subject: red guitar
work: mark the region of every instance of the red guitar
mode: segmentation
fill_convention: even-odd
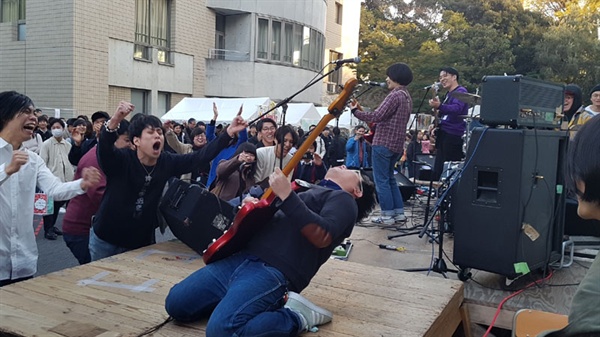
[[[247,203],[239,210],[234,219],[231,227],[218,239],[207,248],[203,255],[203,260],[207,264],[217,261],[233,254],[244,248],[248,241],[268,223],[277,210],[272,204],[276,197],[270,188],[265,191],[259,203]],[[325,128],[330,121],[340,116],[358,81],[353,77],[346,82],[342,91],[336,99],[329,105],[328,110],[329,114],[325,115],[296,152],[291,160],[283,169],[283,173],[288,176],[300,161],[305,153]]]

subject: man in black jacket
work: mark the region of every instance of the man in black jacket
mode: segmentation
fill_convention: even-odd
[[[279,168],[269,177],[270,187],[278,198],[274,205],[279,209],[263,230],[255,235],[241,252],[210,264],[194,273],[172,288],[166,300],[166,311],[176,320],[187,322],[198,320],[210,316],[206,332],[206,336],[257,336],[268,335],[294,336],[315,326],[329,322],[332,318],[331,312],[316,306],[298,294],[307,286],[322,264],[330,258],[332,252],[345,238],[349,237],[356,222],[367,216],[375,204],[374,185],[365,177],[341,166],[331,168],[320,185],[298,194],[292,191],[288,180]]]
[[[127,102],[121,102],[112,118],[105,123],[98,144],[98,155],[99,163],[107,178],[106,189],[98,211],[93,221],[89,245],[92,261],[127,251],[149,245],[155,242],[154,231],[158,224],[157,208],[165,185],[169,178],[191,172],[195,168],[211,160],[223,149],[229,146],[236,133],[245,128],[247,123],[238,115],[224,133],[200,150],[187,154],[172,154],[163,151],[164,142],[163,123],[155,116],[139,114],[133,118],[129,130],[129,136],[136,149],[118,149],[113,146],[118,136],[116,132],[121,121],[134,110],[134,106]]]

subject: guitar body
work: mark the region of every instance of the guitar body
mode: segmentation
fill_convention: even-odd
[[[374,123],[370,123],[368,124],[369,128],[369,132],[362,137],[369,143],[372,143],[376,130],[376,124]]]
[[[234,254],[243,248],[248,241],[257,233],[261,231],[274,215],[277,209],[269,203],[265,198],[256,203],[247,203],[238,211],[230,229],[223,234],[220,238],[210,245],[203,255],[204,262],[208,264]]]
[[[264,194],[260,201],[256,203],[246,203],[237,213],[229,230],[207,248],[203,255],[203,259],[206,265],[227,257],[243,249],[251,238],[265,227],[277,210],[272,204],[276,197],[269,188]],[[282,171],[287,177],[300,161],[305,153],[331,120],[338,117],[343,111],[347,101],[358,81],[353,77],[345,83],[344,88],[336,100],[329,105],[328,109],[329,113],[325,115],[296,152],[290,162],[286,165]],[[296,190],[298,187],[296,183],[292,183],[292,189]]]

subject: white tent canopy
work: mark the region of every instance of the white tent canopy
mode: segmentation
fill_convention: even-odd
[[[346,108],[341,115],[339,119],[339,124],[335,124],[337,123],[336,119],[332,119],[328,124],[330,126],[337,126],[341,128],[353,129],[356,125],[366,125],[367,123],[359,120],[355,117],[351,113],[349,108]],[[324,116],[329,113],[327,107],[318,107],[316,108],[321,116]]]
[[[184,122],[191,118],[193,118],[199,121],[209,122],[213,117],[213,102],[216,103],[219,113],[217,122],[231,122],[238,112],[241,105],[243,105],[242,117],[246,120],[253,119],[270,108],[272,103],[271,99],[267,97],[251,98],[192,98],[186,97],[160,118],[164,121],[168,120]]]
[[[316,124],[320,121],[321,117],[317,109],[313,103],[289,103],[286,113],[285,119],[285,123],[293,125],[300,126],[304,129],[306,129],[312,124]],[[282,120],[277,121],[281,124]]]

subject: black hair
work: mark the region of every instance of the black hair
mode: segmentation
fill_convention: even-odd
[[[191,139],[195,138],[195,136],[203,134],[205,134],[205,130],[198,128],[194,128],[191,133],[190,136]]]
[[[68,120],[67,118],[66,125],[69,126],[74,126],[74,122],[76,121],[76,118],[69,118]]]
[[[163,125],[163,124],[159,118],[153,115],[147,115],[139,113],[139,114],[134,115],[130,123],[129,130],[129,137],[132,142],[135,137],[140,138],[142,133],[144,129],[150,127],[154,129],[159,127],[163,131],[163,135],[165,131]]]
[[[89,121],[89,117],[85,115],[81,115],[77,116],[78,119],[82,119],[88,121]]]
[[[451,67],[447,66],[449,67],[444,67],[439,70],[447,73],[448,74],[454,75],[456,76],[456,80],[459,81],[460,77],[458,70],[453,67]]]
[[[27,96],[19,93],[15,91],[7,91],[0,93],[0,131],[2,131],[8,122],[10,122],[13,118],[21,113],[25,113],[27,109],[28,109],[34,105],[31,99]]]
[[[361,197],[356,199],[356,202],[358,207],[357,222],[361,221],[369,215],[375,207],[376,203],[377,203],[375,193],[375,185],[367,175],[361,172],[362,182],[362,187],[363,193]]]
[[[199,121],[196,123],[196,127],[198,127],[202,125],[202,126],[206,126],[206,125],[203,121]]]
[[[193,118],[189,118],[187,122],[188,124],[194,122],[195,122],[197,121]]]
[[[355,129],[356,130],[360,129],[361,128],[366,130],[366,127],[364,125],[360,124],[356,126]]]
[[[42,121],[44,121],[48,123],[49,121],[48,117],[46,115],[42,115],[38,117],[38,123]]]
[[[595,203],[600,205],[600,141],[600,116],[595,116],[586,122],[576,134],[571,144],[569,144],[567,166],[567,183],[570,190],[575,191],[580,198],[585,201]],[[585,184],[585,190],[582,194],[576,187],[576,182],[581,182]]]
[[[117,131],[116,131],[119,136],[122,135],[127,135],[129,131],[130,122],[126,120],[122,120],[119,124]]]
[[[283,144],[285,139],[285,137],[289,132],[292,136],[293,140],[293,144],[297,144],[298,140],[298,135],[294,129],[289,126],[286,125],[281,127],[276,130],[275,134],[275,138],[278,144]]]
[[[85,121],[86,125],[86,128],[85,137],[89,139],[93,138],[94,131],[93,128],[93,123],[88,120]]]
[[[272,119],[267,117],[268,118],[263,118],[259,120],[256,126],[257,133],[258,132],[262,132],[262,130],[264,123],[271,123],[276,127],[277,127],[277,123]]]
[[[58,123],[60,124],[63,129],[65,128],[65,124],[63,120],[58,118],[51,117],[48,121],[48,126],[51,128],[53,124]]]
[[[85,125],[87,128],[87,121],[83,119],[79,118],[78,118],[73,122],[73,126],[76,127],[80,125]]]
[[[413,79],[413,75],[412,71],[410,67],[404,63],[395,63],[387,68],[386,74],[390,79],[399,84],[405,86],[411,83]]]
[[[334,127],[332,131],[334,135],[335,136],[339,136],[341,133],[340,128],[336,126],[337,127]]]
[[[233,158],[237,156],[241,153],[243,152],[247,152],[253,154],[256,158],[257,154],[256,147],[254,144],[248,142],[244,142],[237,147],[235,152],[233,156],[229,157],[232,158]]]

